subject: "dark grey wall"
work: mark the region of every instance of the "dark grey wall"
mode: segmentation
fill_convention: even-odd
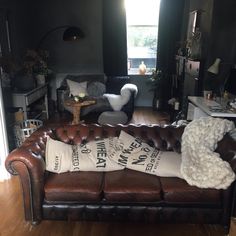
[[[216,58],[220,58],[221,60],[219,75],[218,74],[217,78],[220,82],[220,84],[224,84],[224,82],[227,78],[230,72],[230,68],[231,68],[233,64],[236,64],[236,13],[235,15],[236,9],[236,0],[229,0],[225,1],[215,0],[214,5],[212,27],[210,42],[211,42],[210,52],[208,60],[208,64],[212,63]]]
[[[41,37],[49,30],[58,26],[67,25],[71,25],[79,27],[84,31],[85,38],[75,42],[66,42],[62,41],[63,28],[50,34],[45,40],[41,46],[50,51],[50,62],[51,66],[55,72],[81,72],[79,73],[88,72],[103,72],[102,53],[102,0],[63,0],[59,1],[55,0],[43,0],[41,1],[28,1],[27,7],[28,7],[26,14],[27,14],[30,24],[28,30],[28,34],[30,37],[31,42],[30,46],[34,48],[36,47]]]
[[[10,34],[11,48],[14,55],[18,56],[22,53],[20,53],[21,48],[25,49],[29,42],[27,33],[24,29],[28,22],[28,20],[23,13],[22,9],[25,9],[24,4],[19,4],[19,1],[15,0],[0,0],[0,7],[2,11],[6,11],[8,16]],[[1,29],[1,33],[3,33],[4,29]],[[24,1],[25,0],[21,1],[24,2]]]
[[[212,56],[213,58],[218,57],[222,59],[222,62],[236,62],[236,6],[236,2],[235,0],[231,0],[223,1],[215,0],[214,5],[214,9],[212,26],[211,41],[212,43],[211,48]]]

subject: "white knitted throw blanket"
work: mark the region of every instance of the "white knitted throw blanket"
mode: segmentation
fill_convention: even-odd
[[[213,151],[217,148],[217,142],[221,140],[226,133],[233,129],[234,129],[234,125],[231,121],[224,119],[208,117],[204,117],[193,121],[186,127],[182,137],[182,154],[181,173],[186,181],[191,185],[194,185],[201,188],[206,188],[225,189],[233,182],[235,178],[235,174],[231,168],[228,162],[222,160],[219,154]]]

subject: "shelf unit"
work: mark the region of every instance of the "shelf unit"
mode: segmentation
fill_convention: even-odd
[[[24,118],[25,120],[30,118],[33,119],[39,118],[42,114],[44,112],[46,112],[46,116],[47,120],[49,116],[48,113],[48,98],[47,94],[48,92],[48,88],[47,84],[40,86],[30,91],[26,92],[13,92],[12,95],[12,107],[19,107],[23,109],[24,114]],[[34,115],[30,115],[29,111],[29,107],[32,106],[41,99],[45,99],[44,100],[45,111],[39,109]]]

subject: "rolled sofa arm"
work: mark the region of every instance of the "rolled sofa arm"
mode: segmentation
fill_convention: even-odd
[[[44,195],[43,186],[44,186],[45,168],[45,163],[44,158],[45,152],[47,135],[51,131],[47,130],[40,129],[32,134],[23,144],[22,146],[16,149],[9,154],[5,162],[6,169],[13,175],[19,175],[23,193],[23,198],[25,214],[25,219],[34,223],[39,222],[42,218],[42,210],[41,208]]]

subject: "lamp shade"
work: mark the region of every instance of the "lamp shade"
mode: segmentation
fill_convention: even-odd
[[[77,27],[68,27],[64,32],[63,36],[63,40],[66,41],[74,41],[84,37],[84,33]]]
[[[217,75],[219,72],[219,67],[221,60],[220,58],[216,58],[215,62],[209,67],[207,71],[209,72]]]
[[[43,43],[47,38],[50,35],[54,32],[60,29],[66,28],[66,29],[63,34],[63,40],[66,41],[72,41],[77,40],[83,37],[84,37],[84,32],[83,34],[82,30],[77,27],[73,26],[63,25],[51,29],[45,33],[39,41],[37,48],[38,50],[42,45]]]

